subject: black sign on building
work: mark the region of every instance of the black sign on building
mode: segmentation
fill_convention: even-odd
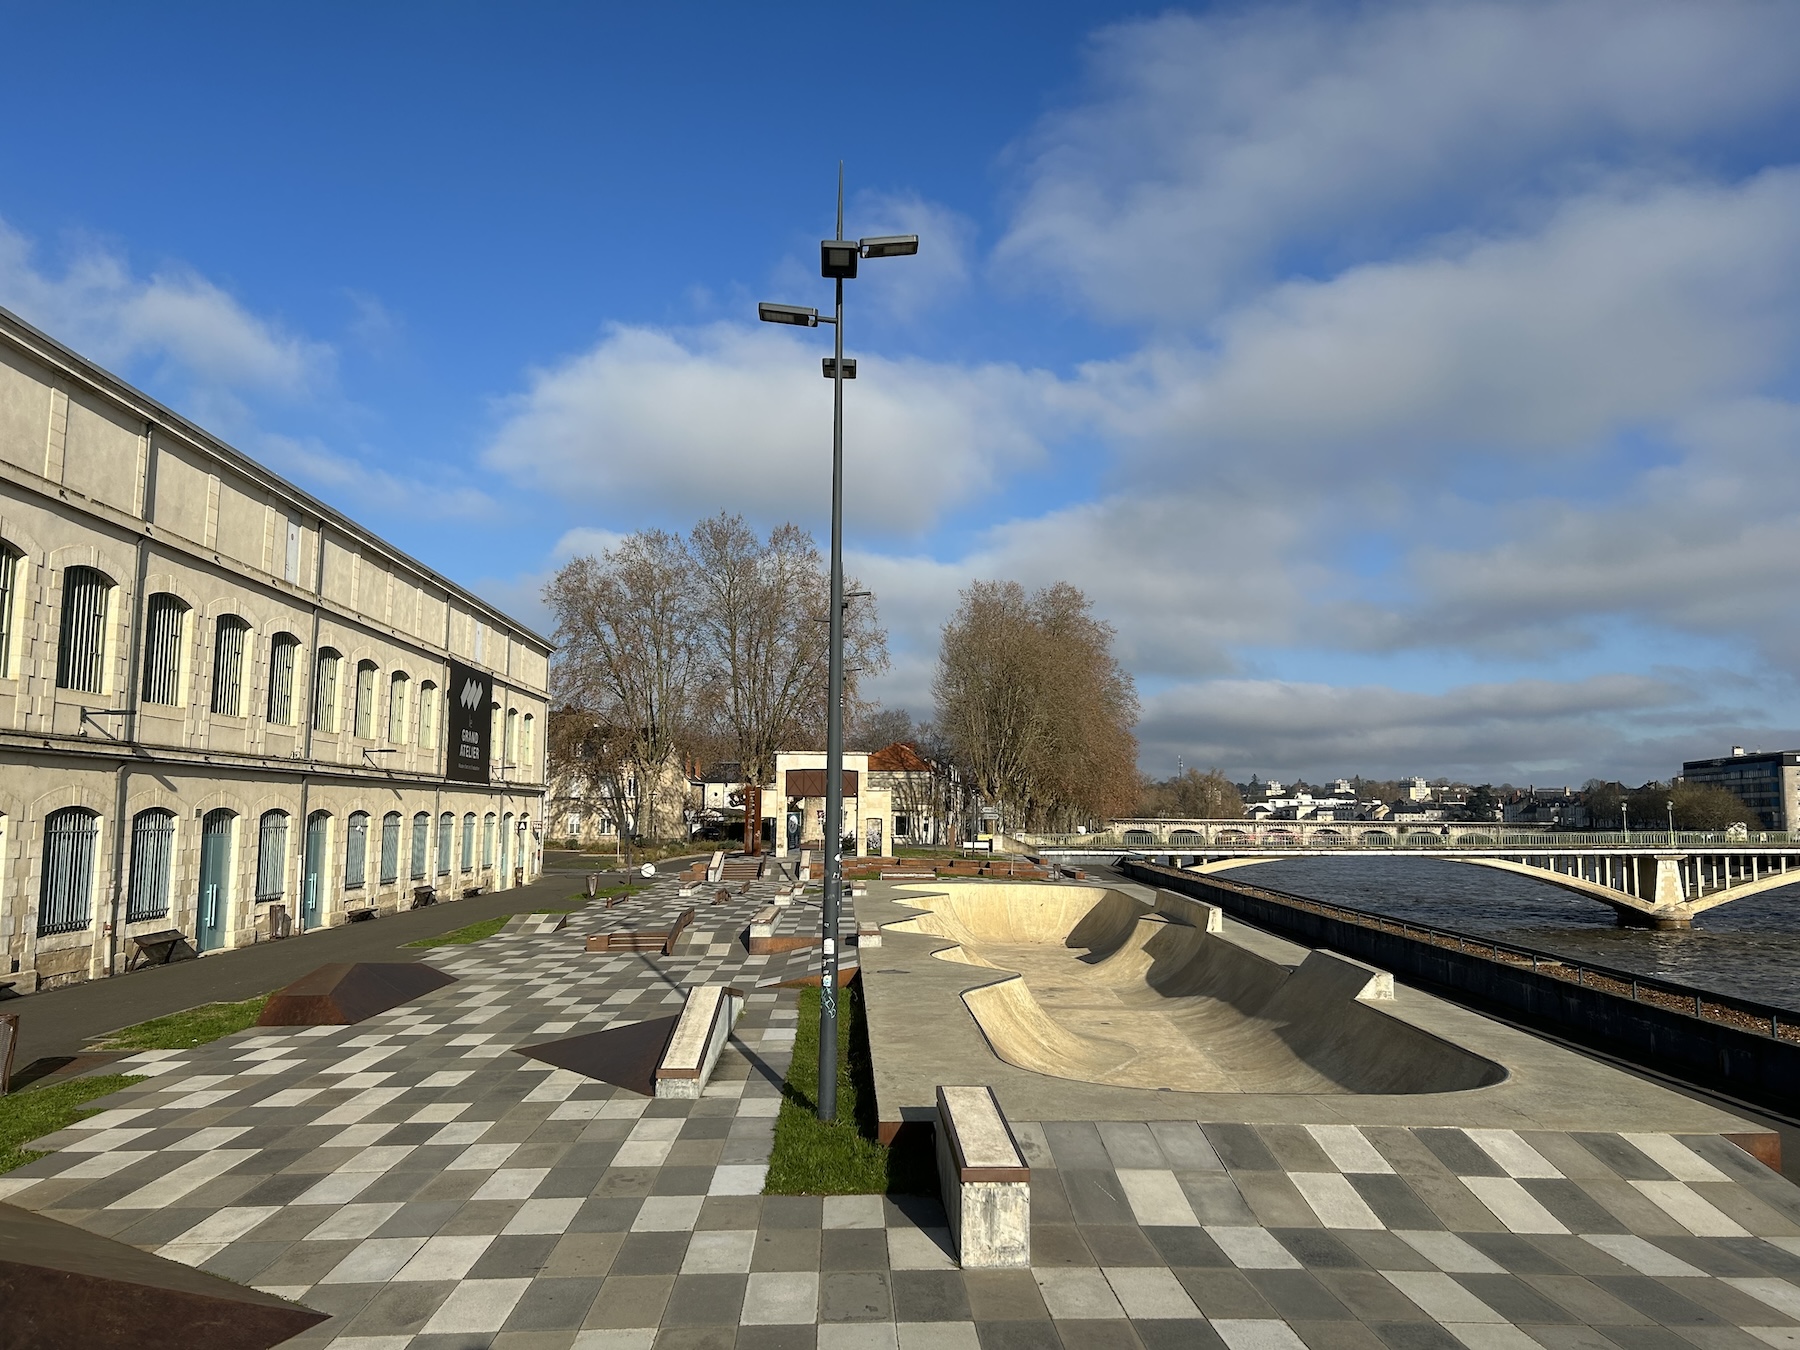
[[[447,777],[452,781],[483,784],[489,783],[492,688],[491,677],[486,673],[452,660],[449,664]]]

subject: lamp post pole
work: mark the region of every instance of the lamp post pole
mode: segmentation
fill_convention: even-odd
[[[918,252],[917,235],[884,236],[848,241],[843,236],[843,166],[840,161],[835,239],[821,242],[821,275],[835,281],[835,311],[829,319],[810,308],[765,302],[759,305],[759,319],[768,322],[815,328],[821,322],[834,325],[834,354],[823,373],[833,380],[833,428],[825,826],[821,950],[821,1008],[819,1034],[818,1116],[829,1122],[836,1116],[839,932],[842,895],[843,717],[845,595],[842,552],[843,520],[843,381],[856,377],[856,365],[844,357],[843,326],[844,280],[857,276],[859,259],[911,256]]]
[[[836,1118],[838,936],[842,895],[843,727],[842,723],[844,592],[842,549],[844,340],[843,335],[844,278],[835,278],[833,392],[834,396],[831,516],[829,648],[826,769],[825,870],[823,877],[818,1106],[819,1118],[828,1122]],[[840,161],[835,239],[843,239],[843,167]]]

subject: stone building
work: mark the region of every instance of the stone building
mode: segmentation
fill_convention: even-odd
[[[528,881],[539,869],[548,642],[181,417],[0,309],[0,980],[19,992],[119,971],[147,933],[176,931],[202,953],[341,923],[351,914],[407,907],[425,889],[442,899]]]

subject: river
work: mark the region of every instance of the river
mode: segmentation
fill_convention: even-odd
[[[1487,935],[1505,941],[1800,1011],[1800,883],[1728,903],[1700,915],[1691,931],[1663,932],[1618,927],[1608,907],[1551,886],[1483,868],[1427,858],[1315,857],[1284,860],[1229,870],[1221,876],[1426,924]]]

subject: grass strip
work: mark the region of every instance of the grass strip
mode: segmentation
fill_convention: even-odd
[[[438,935],[413,941],[403,945],[411,948],[433,948],[452,945],[467,945],[495,935],[517,914],[507,914],[484,920]],[[546,915],[575,913],[585,906],[586,896],[581,896],[582,903],[538,907],[521,913]]]
[[[929,1155],[906,1149],[888,1149],[879,1142],[871,1060],[860,980],[842,990],[839,998],[837,1120],[827,1124],[817,1118],[820,989],[800,990],[798,1031],[778,1117],[765,1193],[821,1195],[900,1193],[915,1194],[935,1192],[935,1166]]]
[[[92,1048],[114,1050],[188,1049],[253,1026],[270,996],[265,994],[240,1002],[212,1003],[145,1021],[111,1033],[95,1042]]]
[[[0,1175],[45,1155],[44,1151],[25,1150],[24,1144],[98,1113],[98,1109],[83,1110],[81,1105],[144,1080],[144,1075],[114,1074],[73,1079],[0,1097]]]

